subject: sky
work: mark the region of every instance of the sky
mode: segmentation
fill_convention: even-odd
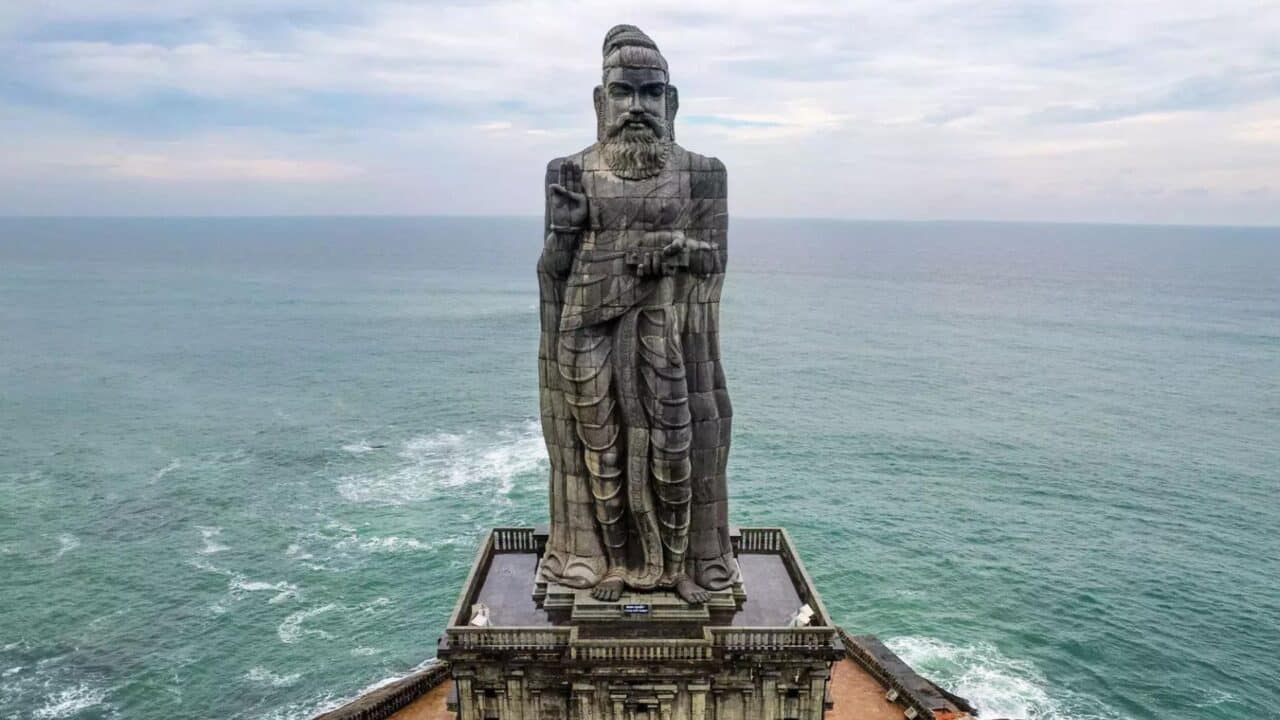
[[[1280,2],[1231,0],[1082,0],[1078,2],[886,2],[726,1],[409,3],[362,0],[0,0],[0,215],[236,215],[365,214],[536,215],[542,213],[542,174],[548,160],[583,148],[595,140],[591,90],[599,82],[602,35],[616,22],[637,23],[667,56],[681,100],[675,131],[683,147],[722,159],[729,169],[730,211],[736,216],[1280,225]]]

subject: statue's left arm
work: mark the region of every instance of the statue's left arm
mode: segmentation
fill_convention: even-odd
[[[727,259],[727,175],[724,165],[717,158],[701,158],[702,169],[693,171],[691,189],[694,211],[691,226],[695,231],[696,240],[690,237],[689,271],[703,277],[724,272]]]

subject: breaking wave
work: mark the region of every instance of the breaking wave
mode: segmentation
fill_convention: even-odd
[[[274,673],[260,666],[255,666],[248,671],[245,676],[249,681],[259,685],[274,687],[278,688],[291,686],[297,682],[301,677],[302,673],[292,673],[284,675]]]
[[[63,555],[80,547],[81,543],[77,537],[71,534],[62,534],[58,536],[59,548],[55,556],[55,560],[60,559]]]
[[[327,612],[337,608],[336,604],[331,603],[325,605],[292,613],[281,622],[277,628],[277,633],[280,641],[286,644],[292,644],[305,635],[314,635],[324,638],[331,638],[331,634],[323,630],[303,628],[303,623],[308,619]]]
[[[1123,716],[1093,699],[1051,689],[1043,675],[1030,663],[1005,657],[992,644],[954,645],[930,637],[904,636],[886,641],[886,645],[922,675],[973,703],[983,718],[1008,718],[1016,720],[1121,720]]]
[[[230,549],[226,545],[219,543],[214,539],[223,532],[221,527],[198,526],[204,542],[204,546],[199,551],[200,554],[215,554]]]
[[[152,483],[158,482],[160,480],[170,473],[182,467],[181,460],[175,459],[168,464],[154,473],[150,481]]]
[[[103,704],[107,694],[107,690],[103,688],[84,684],[80,684],[54,693],[46,698],[45,704],[35,710],[33,714],[35,718],[48,719],[64,718],[71,717],[86,709]]]
[[[540,426],[536,421],[530,421],[513,428],[489,434],[472,431],[461,433],[438,433],[408,440],[398,454],[401,464],[390,472],[344,477],[339,485],[339,493],[350,502],[397,504],[425,499],[440,491],[467,486],[491,487],[501,498],[510,493],[517,478],[545,467],[547,457]]]
[[[246,593],[273,591],[277,594],[269,599],[269,604],[279,604],[298,597],[299,589],[295,584],[285,581],[271,582],[251,580],[241,573],[218,567],[202,560],[193,560],[188,563],[198,569],[224,576],[228,578],[228,592],[232,600],[241,600]],[[220,604],[215,607],[215,612],[225,611],[225,607]]]
[[[455,544],[458,539],[451,537],[446,537],[435,541],[425,542],[409,537],[390,536],[361,538],[357,535],[350,535],[339,540],[333,545],[336,550],[357,550],[368,553],[393,554],[403,552],[421,552],[430,551],[442,546]]]

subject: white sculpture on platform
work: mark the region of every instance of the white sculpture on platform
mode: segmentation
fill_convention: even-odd
[[[801,605],[797,611],[793,614],[788,623],[788,627],[805,627],[809,626],[814,615],[813,609],[807,603]]]
[[[487,627],[491,626],[490,609],[485,605],[481,603],[476,603],[472,605],[472,611],[469,625],[475,627]]]

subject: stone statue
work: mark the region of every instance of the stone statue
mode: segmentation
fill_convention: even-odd
[[[726,471],[732,414],[719,354],[719,302],[727,251],[726,171],[721,161],[689,152],[674,142],[674,119],[678,105],[677,89],[668,83],[668,64],[653,41],[635,26],[619,25],[607,32],[603,46],[603,81],[594,91],[598,142],[577,153],[551,161],[547,167],[545,245],[538,265],[542,328],[539,359],[541,420],[550,458],[551,527],[541,567],[541,578],[575,588],[591,588],[596,600],[616,601],[624,590],[672,589],[688,603],[706,602],[709,590],[720,590],[741,581],[728,536]]]

